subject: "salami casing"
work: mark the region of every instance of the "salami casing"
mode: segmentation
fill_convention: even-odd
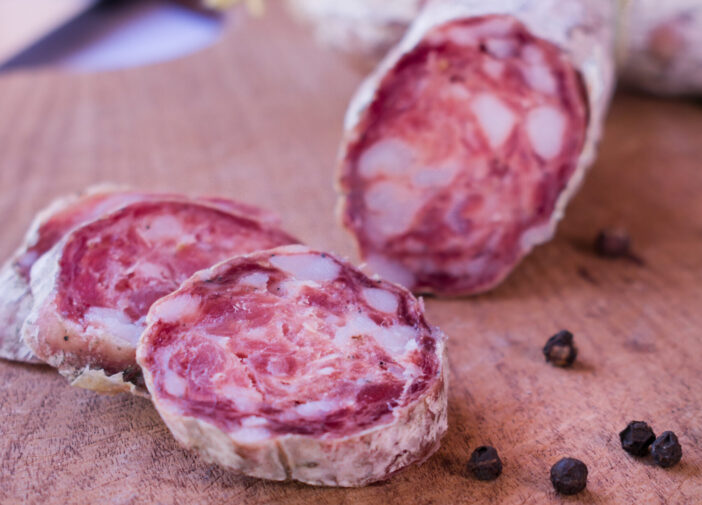
[[[251,476],[276,480],[291,479],[317,485],[358,486],[381,480],[412,463],[423,461],[436,450],[447,425],[447,370],[444,335],[425,321],[422,303],[403,288],[385,281],[373,280],[337,257],[300,246],[287,246],[231,259],[194,275],[175,292],[154,303],[147,317],[147,327],[139,342],[137,357],[154,404],[175,437],[183,444],[200,452],[206,459]]]
[[[297,241],[270,223],[270,218],[262,221],[230,209],[242,209],[239,204],[166,197],[162,199],[151,198],[131,203],[71,231],[47,253],[38,259],[31,271],[31,290],[34,297],[33,306],[22,328],[23,339],[40,359],[55,367],[75,385],[103,392],[144,391],[140,371],[135,362],[135,349],[149,307],[157,299],[173,291],[192,273],[234,255],[295,242]]]
[[[620,74],[624,82],[632,87],[641,88],[654,93],[672,95],[702,93],[702,0],[620,0],[622,16],[620,23],[619,43],[623,46],[620,54],[623,58]]]
[[[612,88],[614,65],[612,59],[613,4],[607,0],[544,0],[536,3],[524,0],[458,0],[429,2],[404,37],[360,88],[348,109],[340,158],[340,214],[344,225],[350,230],[371,270],[416,291],[450,295],[476,294],[496,286],[534,246],[550,239],[567,203],[594,157]]]

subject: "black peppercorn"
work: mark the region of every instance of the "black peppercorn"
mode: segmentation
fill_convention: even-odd
[[[582,461],[572,458],[563,458],[552,466],[550,474],[552,484],[557,492],[561,494],[568,495],[576,494],[586,488],[588,471],[587,467]]]
[[[566,330],[562,330],[550,338],[545,345],[543,349],[543,353],[547,361],[556,366],[563,367],[571,366],[576,359],[578,351],[573,341],[573,334]]]
[[[594,247],[595,252],[600,256],[608,258],[623,258],[630,257],[630,238],[628,232],[623,229],[606,229],[599,232],[595,240]]]
[[[488,481],[496,479],[502,473],[502,463],[497,452],[493,447],[487,446],[481,446],[476,449],[472,453],[467,466],[469,471],[479,480]]]
[[[652,445],[651,450],[654,461],[659,466],[666,468],[673,466],[681,460],[682,454],[681,446],[676,435],[671,431],[666,431],[657,438],[655,440]]]
[[[649,446],[653,443],[656,438],[654,432],[648,424],[642,421],[631,421],[624,430],[619,433],[622,448],[627,452],[635,456],[645,456],[648,452]]]

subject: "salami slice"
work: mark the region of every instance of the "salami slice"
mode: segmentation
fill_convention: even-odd
[[[33,300],[30,288],[30,271],[35,262],[50,249],[73,228],[93,220],[112,210],[133,202],[154,199],[183,199],[183,196],[139,192],[108,184],[103,184],[89,188],[83,192],[56,200],[37,215],[30,227],[21,246],[0,270],[0,358],[29,363],[42,363],[20,339],[21,328],[32,306]],[[205,203],[261,220],[273,225],[279,225],[278,217],[267,211],[242,203],[222,198],[199,198]]]
[[[593,160],[613,82],[611,49],[613,21],[612,4],[607,1],[548,0],[539,2],[456,0],[429,2],[401,42],[362,85],[348,109],[340,162],[340,207],[343,223],[356,238],[362,255],[374,272],[417,291],[451,295],[473,294],[496,286],[534,246],[548,240],[586,169]]]
[[[317,485],[358,486],[385,478],[412,463],[423,461],[436,450],[447,425],[447,371],[444,334],[424,321],[423,304],[402,287],[370,278],[337,257],[300,246],[288,246],[231,259],[194,275],[175,292],[154,303],[147,317],[148,325],[139,342],[137,358],[155,406],[173,434],[185,446],[197,449],[205,458],[248,475],[275,480],[291,479]]]
[[[672,95],[702,93],[702,2],[698,0],[620,0],[623,4],[621,26],[619,41],[622,46],[623,63],[621,70],[622,79],[630,86],[647,90],[654,93]]]
[[[192,273],[234,255],[296,242],[293,238],[269,223],[234,212],[230,208],[241,208],[236,204],[226,204],[167,197],[162,200],[151,198],[129,204],[73,230],[36,262],[31,272],[31,288],[35,301],[22,329],[23,339],[40,359],[55,367],[75,385],[103,392],[144,391],[140,371],[135,362],[135,349],[149,306],[156,300],[174,290]]]

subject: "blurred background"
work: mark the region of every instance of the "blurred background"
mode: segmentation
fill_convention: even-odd
[[[26,67],[51,66],[81,72],[122,68],[164,61],[199,50],[213,43],[221,33],[222,19],[219,13],[202,8],[197,1],[137,0],[33,0],[29,2],[10,0],[0,0],[0,73]]]

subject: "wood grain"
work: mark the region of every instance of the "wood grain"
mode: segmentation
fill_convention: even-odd
[[[383,483],[360,489],[323,489],[288,483],[272,483],[233,475],[178,447],[147,400],[125,396],[107,397],[71,388],[50,369],[0,362],[0,503],[103,503],[392,504],[547,504],[551,503],[694,504],[702,500],[702,169],[702,105],[622,95],[616,97],[600,159],[570,208],[555,240],[535,251],[501,287],[486,296],[461,300],[427,300],[430,319],[448,334],[451,371],[450,428],[440,451],[421,467],[412,468]],[[192,57],[151,67],[89,75],[68,75],[50,71],[0,75],[0,253],[5,258],[16,245],[34,213],[55,196],[106,180],[152,189],[223,194],[280,211],[289,230],[312,245],[355,257],[349,240],[334,223],[332,173],[344,109],[361,76],[321,49],[274,6],[262,21],[230,16],[224,38],[215,46]],[[630,457],[619,448],[617,433],[632,419],[648,420],[657,432],[675,430],[685,451],[681,465],[666,471]],[[620,224],[629,230],[644,264],[599,259],[589,249],[598,228]],[[574,498],[557,498],[547,477],[550,466],[562,456],[580,457],[590,468],[588,491]],[[581,359],[572,371],[546,366],[540,350],[547,337],[563,327],[575,332]],[[462,470],[473,447],[486,442],[499,448],[505,471],[497,481],[487,484],[465,477]]]

